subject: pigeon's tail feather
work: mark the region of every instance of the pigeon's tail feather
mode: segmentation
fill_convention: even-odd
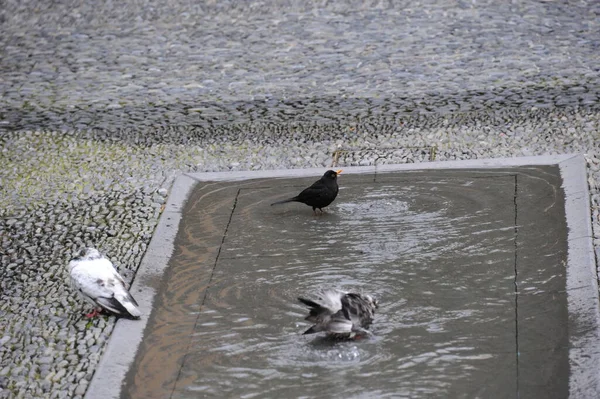
[[[141,312],[138,307],[139,306],[135,300],[131,295],[132,294],[127,293],[126,297],[121,299],[121,301],[120,301],[127,310],[130,316],[134,318],[140,318],[141,314]]]
[[[302,334],[305,335],[317,333],[321,331],[323,331],[323,329],[321,326],[317,325],[313,325],[307,330]]]
[[[108,298],[104,297],[100,297],[96,299],[96,303],[101,307],[117,315],[124,315],[129,314],[127,310],[116,298],[112,297]]]
[[[272,203],[271,206],[280,204],[287,203],[291,202],[298,201],[298,197],[294,197],[290,198],[283,200]]]
[[[137,304],[131,295],[127,293],[127,295],[119,298],[113,297],[110,298],[102,297],[96,299],[97,303],[103,308],[115,314],[123,317],[127,317],[137,319],[141,316],[141,313],[137,306]]]
[[[140,306],[138,304],[137,302],[129,292],[127,292],[127,298],[136,308]]]

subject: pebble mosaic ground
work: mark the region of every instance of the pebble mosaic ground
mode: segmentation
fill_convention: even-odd
[[[314,2],[207,2],[206,6],[171,0],[155,4],[130,1],[100,4],[91,1],[55,3],[6,0],[0,10],[0,364],[0,398],[83,397],[113,326],[115,318],[82,319],[86,306],[67,285],[65,266],[76,246],[92,243],[108,254],[128,281],[132,280],[151,237],[174,177],[183,172],[329,167],[337,150],[347,150],[336,158],[338,165],[357,165],[583,152],[587,156],[596,255],[600,258],[600,8],[597,2],[525,1],[514,4],[490,1]]]

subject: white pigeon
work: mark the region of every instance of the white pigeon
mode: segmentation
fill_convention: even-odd
[[[372,322],[374,317],[375,311],[378,307],[378,301],[370,295],[334,290],[328,290],[321,293],[317,300],[312,300],[300,297],[297,299],[310,308],[309,314],[305,319],[315,324],[303,333],[306,334],[311,334],[323,331],[327,332],[330,337],[340,339],[353,338],[365,335],[372,335],[367,329]]]
[[[85,315],[90,318],[94,317],[104,310],[119,316],[124,317],[138,319],[141,315],[138,305],[127,289],[123,279],[118,273],[111,261],[93,248],[84,248],[78,257],[74,258],[68,265],[70,274],[71,284],[81,295],[86,300],[94,305],[93,311]]]

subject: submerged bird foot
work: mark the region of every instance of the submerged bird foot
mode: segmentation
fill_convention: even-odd
[[[357,334],[351,339],[358,340],[372,338],[374,335],[371,331],[358,327],[360,328],[356,328],[355,334]]]

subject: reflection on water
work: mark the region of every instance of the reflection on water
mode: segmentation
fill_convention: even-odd
[[[236,397],[412,397],[476,395],[492,374],[496,385],[486,391],[492,397],[495,390],[515,385],[514,240],[514,195],[513,178],[495,180],[496,190],[483,190],[483,180],[470,181],[457,191],[451,181],[420,185],[370,184],[345,187],[324,216],[312,216],[309,208],[291,205],[276,209],[265,206],[265,190],[249,190],[241,194],[231,222],[236,227],[228,233],[193,336],[192,352],[186,358],[181,377],[190,384],[178,384],[174,397],[194,397],[205,395]],[[378,297],[380,304],[372,329],[374,337],[357,341],[333,342],[320,336],[302,336],[309,323],[302,321],[307,312],[295,297],[331,287],[363,290]]]

